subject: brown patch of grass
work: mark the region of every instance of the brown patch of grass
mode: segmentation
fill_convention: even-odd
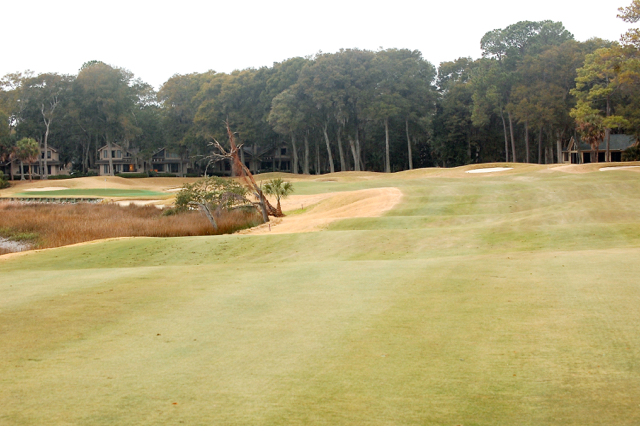
[[[20,235],[37,235],[34,242],[35,248],[50,248],[100,239],[137,236],[156,237],[171,237],[226,234],[261,223],[261,217],[255,212],[231,211],[222,213],[217,219],[219,228],[216,232],[207,219],[200,212],[194,211],[166,216],[154,206],[131,206],[123,207],[113,204],[80,204],[72,205],[0,203],[0,236],[18,240]],[[11,251],[0,248],[0,255]]]

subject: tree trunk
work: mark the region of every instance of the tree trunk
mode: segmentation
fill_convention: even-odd
[[[21,180],[25,180],[24,173],[24,164],[22,160],[20,160],[20,168],[21,176]]]
[[[201,210],[205,215],[212,225],[216,231],[218,230],[218,226],[216,221],[208,206],[204,203],[198,203],[198,205]]]
[[[610,130],[611,129],[607,128],[605,129],[606,147],[605,162],[609,162],[610,160]],[[609,117],[611,112],[610,105],[610,100],[609,96],[607,96],[606,109],[606,117]]]
[[[384,118],[385,132],[385,173],[390,173],[390,158],[389,139],[388,122],[388,118]]]
[[[530,153],[529,134],[528,121],[525,121],[525,139],[526,159],[526,163],[530,163]]]
[[[338,126],[337,135],[337,142],[339,153],[341,171],[347,171],[348,169],[342,145],[341,137],[342,127]]]
[[[356,127],[356,137],[355,141],[356,145],[357,160],[359,164],[358,170],[363,172],[364,168],[364,163],[362,159],[361,144],[360,145],[359,133],[359,129],[360,128]]]
[[[110,176],[114,176],[112,152],[112,147],[110,139],[108,137],[106,138],[107,142],[107,148],[108,152],[107,153],[108,157],[109,169],[109,174]]]
[[[542,164],[542,137],[543,131],[542,126],[540,126],[538,138],[538,164]]]
[[[359,161],[358,157],[355,143],[352,137],[349,135],[348,139],[352,155],[354,162],[354,171],[359,171]]]
[[[407,142],[408,152],[408,156],[409,170],[413,170],[412,154],[412,150],[410,137],[409,128],[409,119],[407,118],[405,119],[406,129]]]
[[[556,137],[557,149],[557,153],[558,163],[562,163],[564,162],[562,150],[562,142],[560,136],[560,132],[557,132]]]
[[[48,180],[48,139],[51,120],[46,121],[48,120],[45,119],[45,123],[46,127],[44,138],[44,157],[42,175],[44,180]],[[43,115],[44,117],[44,113],[43,111]]]
[[[315,138],[316,156],[316,173],[314,174],[319,175],[320,173],[320,149],[319,147],[320,145],[317,139],[318,138]]]
[[[610,129],[606,128],[605,130],[606,150],[605,158],[605,162],[609,162],[611,157],[610,156]]]
[[[292,133],[291,136],[292,143],[293,161],[293,165],[292,163],[293,169],[293,174],[298,174],[298,156],[297,151],[295,134]]]
[[[304,138],[304,159],[303,170],[303,174],[308,175],[310,174],[309,161],[310,153],[309,149],[308,134],[305,133]]]
[[[512,118],[511,112],[507,111],[508,113],[509,124],[510,130],[511,141],[512,155],[512,160],[513,162],[517,162],[516,152],[515,145],[514,131],[513,127]]]
[[[505,161],[509,163],[509,147],[507,130],[503,112],[501,109],[500,113],[503,125],[503,129],[505,142]]]
[[[330,172],[333,173],[335,172],[332,156],[329,137],[328,136],[327,131],[328,123],[325,122],[323,129],[324,136],[328,155],[328,160],[330,168]]]

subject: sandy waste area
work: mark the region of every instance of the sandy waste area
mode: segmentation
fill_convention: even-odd
[[[295,233],[320,231],[325,228],[332,222],[339,219],[365,217],[377,217],[393,208],[402,199],[402,192],[397,188],[375,188],[365,190],[309,195],[293,195],[281,201],[282,208],[284,212],[307,208],[308,210],[300,214],[289,215],[282,218],[271,218],[270,222],[250,229],[237,232],[241,234]],[[270,201],[275,207],[275,200]]]
[[[54,191],[70,189],[66,187],[33,187],[35,188],[30,188],[24,189],[24,192],[31,192],[50,191]]]
[[[508,170],[512,170],[514,168],[508,167],[495,167],[493,168],[483,168],[471,170],[466,171],[465,173],[473,174],[482,173],[486,173],[499,172]]]
[[[640,166],[636,166],[622,166],[604,167],[600,168],[599,171],[609,171],[623,169],[639,168]]]

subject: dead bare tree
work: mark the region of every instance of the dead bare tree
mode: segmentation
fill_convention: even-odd
[[[283,215],[274,207],[272,206],[266,198],[261,188],[256,182],[251,172],[240,160],[239,152],[242,148],[242,144],[236,145],[234,135],[227,120],[226,125],[229,140],[230,150],[226,151],[224,147],[215,139],[209,145],[215,148],[218,152],[208,157],[210,161],[226,160],[230,161],[234,174],[241,179],[245,184],[253,193],[257,200],[255,204],[259,207],[263,217],[264,222],[269,222],[269,216],[280,217]]]

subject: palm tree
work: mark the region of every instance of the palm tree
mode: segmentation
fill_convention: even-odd
[[[281,198],[285,198],[295,191],[294,190],[292,183],[283,181],[281,178],[276,178],[268,181],[264,184],[264,193],[268,195],[272,195],[276,197],[277,204],[276,208],[278,217],[285,216],[282,212],[280,202]]]
[[[15,154],[17,158],[21,161],[21,170],[22,180],[24,180],[24,170],[23,163],[28,161],[29,165],[29,177],[32,181],[32,163],[36,161],[40,152],[40,148],[38,142],[31,138],[23,138],[18,141],[16,145]]]

